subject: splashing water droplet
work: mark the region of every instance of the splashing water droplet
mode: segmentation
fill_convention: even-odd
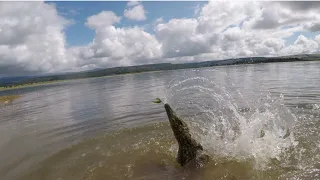
[[[283,162],[285,158],[284,154],[285,150],[296,145],[294,138],[292,129],[297,118],[283,105],[284,97],[281,93],[280,98],[273,99],[270,93],[261,93],[259,101],[251,102],[245,99],[241,92],[233,87],[232,82],[230,87],[220,86],[215,82],[203,77],[193,77],[170,83],[166,98],[181,116],[186,119],[195,138],[200,141],[211,156],[227,157],[242,160],[253,160],[256,168],[263,169],[267,168],[269,163],[273,158]]]

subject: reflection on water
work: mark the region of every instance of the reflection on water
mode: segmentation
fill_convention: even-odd
[[[137,179],[287,179],[315,179],[320,176],[320,156],[319,119],[320,107],[320,62],[295,62],[293,63],[279,63],[231,66],[147,73],[69,81],[47,86],[3,92],[2,94],[18,93],[24,96],[10,105],[0,107],[0,175],[1,179]],[[150,103],[156,97],[165,98],[189,124],[195,137],[198,138],[212,157],[212,161],[201,169],[183,169],[174,161],[177,147],[162,106]],[[292,133],[287,139],[278,139],[288,126]],[[260,140],[254,136],[264,127],[267,136]]]

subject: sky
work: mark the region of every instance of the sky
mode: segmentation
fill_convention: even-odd
[[[287,55],[320,53],[320,2],[301,2],[229,1],[194,2],[148,2],[144,1],[82,2],[0,2],[0,76],[10,76],[83,71],[99,68],[105,68],[156,63],[181,63],[244,57],[265,56],[282,56]]]

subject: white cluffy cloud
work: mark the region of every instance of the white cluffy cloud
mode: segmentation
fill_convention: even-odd
[[[156,37],[162,45],[162,50],[164,57],[172,61],[183,59],[189,59],[193,61],[199,60],[218,59],[248,56],[268,56],[285,55],[303,53],[312,53],[319,52],[318,42],[300,35],[292,45],[286,45],[286,41],[295,33],[308,32],[320,32],[317,25],[320,20],[320,12],[318,8],[314,8],[315,5],[309,6],[305,5],[300,8],[293,2],[248,2],[212,1],[197,11],[198,17],[190,19],[172,19],[167,22],[156,25],[155,30]],[[317,3],[318,7],[320,3]]]
[[[320,49],[320,2],[251,2],[211,1],[201,7],[197,6],[194,18],[175,18],[167,20],[163,18],[152,20],[153,31],[147,31],[143,28],[138,26],[129,27],[123,26],[121,17],[110,11],[102,11],[87,18],[85,25],[96,32],[94,38],[89,44],[79,47],[66,47],[65,28],[72,22],[59,15],[54,4],[42,2],[0,2],[0,74],[14,74],[32,72],[47,72],[76,71],[94,68],[103,68],[150,63],[170,62],[177,63],[191,61],[216,60],[228,58],[251,56],[270,56],[287,55],[303,53],[319,53]],[[138,2],[129,2],[123,16],[132,20],[146,20],[144,7]]]
[[[319,42],[320,44],[320,34],[316,36],[315,35],[315,40]]]
[[[138,21],[142,21],[147,19],[145,14],[146,14],[145,10],[143,5],[137,1],[129,1],[127,4],[128,8],[124,10],[124,16],[129,19],[132,20]]]
[[[116,16],[113,12],[108,11],[104,11],[88,18],[86,25],[95,30],[96,35],[93,41],[89,45],[84,48],[81,48],[81,51],[76,51],[76,56],[81,58],[81,66],[87,64],[92,63],[100,67],[131,65],[137,64],[152,63],[152,60],[156,58],[161,57],[161,46],[154,36],[146,32],[140,27],[118,28],[113,25],[118,22],[121,18]]]
[[[106,26],[110,26],[116,23],[120,22],[121,18],[117,16],[113,12],[109,11],[102,11],[102,12],[96,15],[90,16],[87,20],[86,25],[90,27],[90,28],[97,29],[102,28]]]
[[[72,65],[73,62],[67,58],[68,54],[65,47],[66,44],[63,30],[69,22],[57,13],[55,6],[40,2],[0,2],[0,74],[20,73],[18,71],[25,71],[36,72],[41,71],[50,72],[63,70]]]
[[[141,3],[138,1],[129,1],[127,4],[128,7],[136,6],[137,5]]]

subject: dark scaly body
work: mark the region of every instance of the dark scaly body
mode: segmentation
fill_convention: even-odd
[[[174,111],[172,109],[169,104],[165,104],[164,106],[172,129],[175,137],[178,142],[179,146],[178,154],[177,159],[178,163],[182,166],[184,166],[190,162],[190,161],[195,160],[197,164],[198,163],[202,163],[202,161],[208,161],[209,157],[207,155],[203,154],[203,149],[202,145],[192,138],[187,125],[182,119],[178,117]]]

